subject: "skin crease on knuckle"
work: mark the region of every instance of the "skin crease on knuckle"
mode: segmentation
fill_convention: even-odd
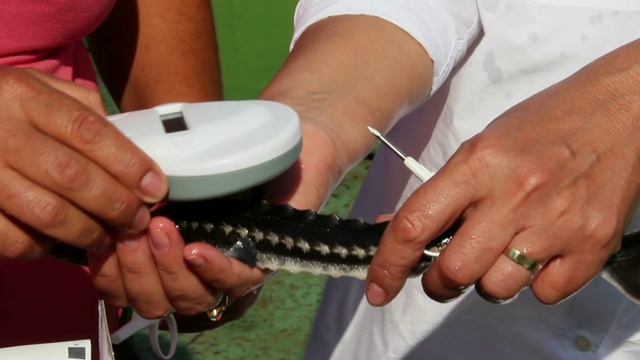
[[[109,137],[119,132],[103,117],[85,108],[75,108],[69,110],[69,114],[63,119],[59,119],[65,127],[66,134],[65,137],[72,140],[79,149],[90,156],[93,154],[108,154],[112,157],[110,166],[120,175],[119,180],[137,188],[142,177],[151,167],[150,159],[140,156],[143,154],[132,143],[116,143],[125,146],[129,146],[131,151],[122,151],[122,148],[114,148],[114,142],[110,141],[104,141]]]
[[[141,203],[131,196],[124,196],[117,196],[110,200],[112,201],[103,208],[104,214],[102,218],[111,223],[116,223],[120,219],[124,219],[123,224],[129,226],[132,222],[136,213]]]
[[[73,156],[59,156],[53,155],[51,156],[42,154],[46,159],[45,170],[54,182],[56,187],[64,190],[67,192],[82,192],[87,191],[87,188],[91,187],[94,182],[94,177],[89,170],[88,164],[84,159]]]
[[[93,246],[103,246],[106,234],[104,230],[96,221],[89,217],[84,217],[80,214],[75,212],[71,204],[48,193],[44,193],[29,191],[19,191],[14,193],[15,199],[10,201],[14,202],[25,208],[20,213],[29,214],[28,223],[37,232],[67,239],[72,239],[75,245],[85,248]]]
[[[185,315],[195,315],[202,312],[206,308],[215,302],[212,295],[208,291],[206,287],[201,282],[195,283],[192,281],[177,279],[173,279],[172,283],[170,284],[165,283],[166,293],[171,295],[168,298],[178,313]],[[163,273],[173,273],[174,271],[166,269],[163,270],[159,265],[158,270],[162,278]]]
[[[467,287],[476,280],[471,278],[471,271],[470,267],[473,267],[474,261],[466,256],[458,252],[459,253],[450,253],[448,257],[444,257],[435,261],[433,265],[437,272],[440,283],[448,290],[456,290]],[[457,241],[462,241],[458,237]]]
[[[142,261],[132,261],[135,259],[129,259],[129,261],[121,261],[119,262],[121,274],[126,274],[128,279],[144,279],[149,275],[148,271],[147,264],[143,264]],[[137,260],[141,259],[139,255]]]
[[[26,207],[28,207],[32,222],[45,231],[50,231],[57,228],[73,229],[70,209],[68,204],[53,197],[41,194],[37,196],[34,194],[24,194],[22,198]]]
[[[108,303],[114,306],[123,308],[129,306],[129,301],[126,296],[119,270],[113,271],[113,268],[118,269],[117,259],[113,256],[106,258],[97,258],[89,254],[91,273],[92,279],[94,286],[102,298]]]
[[[429,221],[424,218],[423,210],[419,208],[412,208],[404,207],[396,213],[391,222],[389,231],[394,234],[395,240],[403,247],[421,247],[420,238],[423,236],[427,229],[426,222]]]
[[[212,303],[214,303],[214,300],[210,294],[208,294],[206,288],[200,283],[195,284],[191,281],[178,279],[174,279],[171,284],[167,284],[163,285],[169,301],[177,312],[183,315],[195,315],[200,313]]]
[[[33,259],[38,258],[46,254],[49,248],[53,245],[53,241],[34,241],[34,239],[15,227],[13,228],[18,231],[12,231],[6,228],[6,226],[2,226],[5,235],[4,240],[10,240],[8,241],[3,241],[0,249],[0,253],[4,257],[8,258],[27,259]]]
[[[105,205],[100,207],[100,217],[107,222],[127,226],[133,221],[136,212],[141,204],[134,196],[124,191],[117,191],[111,186],[109,194],[95,193],[104,187],[95,185],[99,183],[95,176],[95,172],[89,171],[89,165],[84,159],[78,158],[54,156],[45,156],[50,158],[49,164],[44,167],[51,177],[55,182],[57,188],[62,189],[67,193],[75,194],[83,199],[89,199],[94,198],[103,199],[108,198],[109,200]],[[118,182],[116,186],[122,186]]]
[[[389,232],[393,234],[397,246],[401,249],[408,250],[408,252],[401,254],[395,253],[402,261],[411,261],[415,264],[418,260],[425,245],[422,240],[426,231],[425,220],[421,211],[413,211],[410,209],[405,209],[405,211],[400,211],[395,215],[390,224]],[[392,268],[384,269],[380,268],[380,274],[384,274],[395,281],[399,278],[407,275],[398,273],[401,268]],[[409,269],[405,269],[404,272],[408,273]]]
[[[64,119],[59,119],[67,132],[66,137],[78,143],[83,150],[93,149],[95,151],[102,151],[102,148],[95,148],[96,145],[102,145],[104,137],[107,133],[108,123],[104,118],[92,112],[85,108],[78,108],[71,110]]]

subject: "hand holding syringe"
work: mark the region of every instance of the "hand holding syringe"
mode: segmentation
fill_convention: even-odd
[[[416,176],[423,182],[427,181],[433,174],[427,169],[413,158],[408,156],[398,148],[385,137],[378,131],[372,127],[368,126],[369,131],[375,136],[384,144],[403,160],[406,167]],[[440,249],[437,251],[433,251],[425,249],[424,252],[425,255],[433,257],[437,257],[442,249]]]

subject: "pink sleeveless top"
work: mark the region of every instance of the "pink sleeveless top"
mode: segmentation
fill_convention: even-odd
[[[83,38],[95,29],[106,17],[113,6],[115,0],[14,0],[2,0],[0,4],[0,64],[19,67],[34,67],[62,78],[95,88],[95,76],[89,56],[82,42]]]
[[[92,347],[96,350],[98,322],[97,305],[98,296],[85,269],[67,264],[47,256],[36,261],[17,261],[0,259],[0,348],[5,347],[47,342],[92,339]],[[105,19],[116,0],[2,0],[0,4],[0,65],[19,67],[33,67],[93,89],[97,89],[96,78],[89,55],[81,40],[97,27]],[[114,327],[118,317],[112,316],[110,320]]]

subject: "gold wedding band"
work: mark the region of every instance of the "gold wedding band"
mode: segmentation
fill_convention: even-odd
[[[211,321],[216,322],[221,320],[223,314],[227,308],[229,301],[229,297],[222,292],[220,292],[221,296],[220,297],[217,305],[212,308],[205,311],[206,315],[208,316]]]
[[[537,272],[541,268],[541,263],[538,262],[525,255],[524,253],[513,247],[509,245],[502,253],[517,264],[530,271],[533,273]]]

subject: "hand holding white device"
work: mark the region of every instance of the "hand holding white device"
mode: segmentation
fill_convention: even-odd
[[[299,156],[302,144],[299,117],[291,108],[276,102],[257,100],[193,103],[173,103],[161,105],[154,108],[109,116],[109,120],[133,142],[150,156],[162,169],[169,181],[169,200],[180,201],[198,200],[223,196],[247,189],[270,180],[291,166]]]

